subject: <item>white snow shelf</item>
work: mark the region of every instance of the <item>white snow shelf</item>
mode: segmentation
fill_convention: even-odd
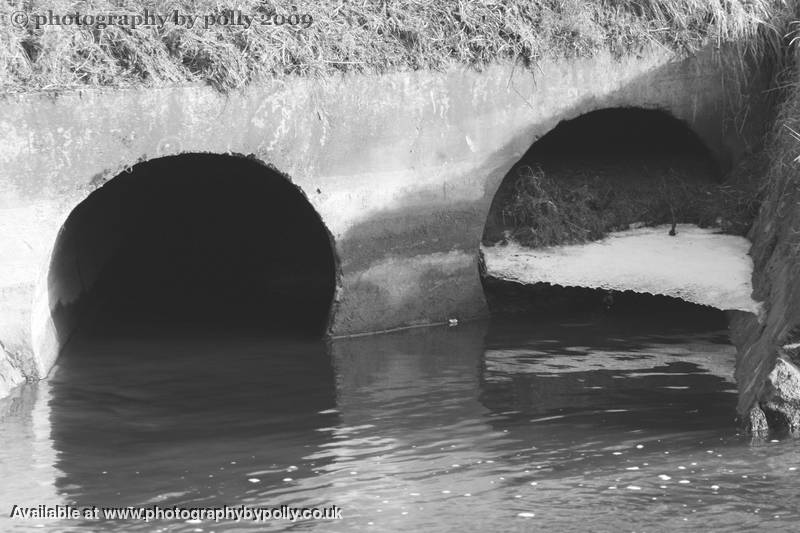
[[[669,236],[670,226],[648,227],[612,233],[604,240],[578,245],[567,245],[543,248],[528,248],[515,243],[482,248],[488,275],[496,278],[528,284],[542,282],[562,286],[595,288],[670,296],[724,310],[739,310],[758,314],[761,304],[752,298],[752,282],[753,261],[748,254],[751,245],[747,238],[723,234],[714,229],[704,229],[688,224],[678,224],[676,236]]]

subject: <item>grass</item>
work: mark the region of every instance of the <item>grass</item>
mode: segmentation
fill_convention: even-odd
[[[756,267],[756,288],[769,286],[768,271],[771,263],[784,262],[792,264],[800,277],[800,20],[789,23],[790,30],[786,36],[788,42],[784,49],[784,63],[789,65],[776,82],[775,91],[780,95],[775,119],[767,137],[763,153],[768,163],[761,179],[761,184],[758,195],[762,205],[750,236],[754,244],[752,253]],[[783,280],[790,284],[795,280]]]
[[[779,108],[778,115],[765,147],[765,154],[770,163],[764,177],[759,195],[764,201],[754,229],[754,257],[757,267],[764,268],[772,258],[773,252],[783,256],[800,269],[800,145],[797,133],[800,129],[800,74],[796,67],[790,74],[790,78],[784,81],[783,92],[784,98]]]
[[[745,55],[761,57],[776,51],[781,26],[795,9],[794,1],[766,0],[329,0],[278,2],[258,0],[208,1],[98,0],[4,1],[0,7],[0,87],[4,92],[59,89],[86,86],[166,85],[190,82],[206,82],[225,92],[258,80],[281,75],[323,76],[345,71],[370,72],[415,69],[442,69],[454,63],[480,68],[494,61],[509,60],[531,65],[547,57],[588,56],[604,49],[619,55],[633,53],[649,46],[661,46],[679,53],[688,53],[710,43],[736,43]],[[299,26],[203,27],[200,23],[191,28],[169,21],[162,27],[67,27],[17,28],[8,23],[13,11],[69,13],[141,13],[144,7],[162,13],[217,13],[233,8],[261,16],[292,13],[292,5],[298,13],[312,15],[313,23],[305,30]]]
[[[590,168],[574,171],[568,175],[548,176],[541,168],[524,165],[514,170],[514,188],[509,200],[503,204],[500,215],[502,226],[507,228],[505,235],[518,242],[533,247],[580,243],[601,239],[611,232],[628,229],[632,225],[654,226],[674,223],[692,223],[702,227],[720,227],[728,233],[746,234],[758,209],[754,181],[716,183],[692,178],[693,174],[674,168],[657,171],[646,177],[635,165],[627,167],[624,163],[606,173]]]

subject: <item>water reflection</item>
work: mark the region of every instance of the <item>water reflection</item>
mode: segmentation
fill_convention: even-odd
[[[338,424],[333,371],[323,342],[282,341],[266,338],[237,336],[235,341],[213,334],[205,336],[193,332],[191,336],[180,334],[102,338],[81,338],[71,345],[51,379],[53,398],[51,405],[52,437],[60,456],[56,464],[63,473],[57,485],[78,506],[104,505],[119,506],[155,504],[217,506],[259,502],[266,487],[280,486],[285,478],[301,479],[320,467],[320,461],[308,461],[304,458],[331,438],[317,429]],[[136,524],[126,524],[119,530],[130,530]]]
[[[736,392],[733,376],[735,349],[728,343],[726,331],[718,329],[707,330],[709,325],[674,316],[667,327],[660,319],[626,317],[622,319],[601,316],[555,323],[531,324],[523,320],[508,320],[494,325],[487,340],[481,377],[482,401],[494,411],[511,408],[514,414],[539,422],[570,418],[569,424],[588,423],[593,426],[602,421],[603,427],[632,426],[641,429],[652,424],[663,430],[671,423],[677,429],[723,428],[734,426],[729,394]]]
[[[693,321],[590,317],[573,321],[480,323],[321,343],[242,335],[159,333],[76,338],[48,383],[26,387],[0,425],[1,500],[28,505],[59,502],[83,506],[163,505],[196,506],[246,505],[341,506],[344,522],[268,523],[42,523],[47,531],[62,531],[81,526],[104,531],[151,531],[158,527],[176,531],[222,531],[304,529],[327,531],[388,531],[585,530],[588,522],[598,531],[781,528],[798,518],[796,499],[800,450],[795,441],[752,443],[734,431],[733,351],[719,325]],[[17,521],[7,525],[21,532],[38,523]]]
[[[10,397],[0,400],[0,481],[0,501],[3,507],[0,511],[0,531],[22,531],[26,526],[8,518],[13,505],[64,505],[64,499],[58,492],[55,482],[60,473],[55,466],[56,454],[53,444],[49,414],[49,404],[51,397],[51,387],[46,381],[36,384],[25,384],[15,390]]]
[[[351,474],[338,476],[338,486],[345,490],[336,499],[350,511],[354,528],[374,525],[391,530],[405,529],[410,521],[422,530],[433,530],[444,525],[437,509],[448,508],[448,513],[470,513],[473,498],[479,498],[489,487],[481,470],[491,471],[494,458],[507,439],[503,431],[496,431],[488,424],[489,410],[478,401],[479,375],[487,324],[477,323],[451,329],[412,330],[388,335],[347,340],[333,344],[332,354],[337,374],[337,398],[345,432],[339,435],[340,428],[331,428],[338,438],[322,452],[335,460],[330,464],[331,474]]]

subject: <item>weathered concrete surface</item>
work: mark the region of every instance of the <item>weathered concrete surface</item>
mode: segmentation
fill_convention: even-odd
[[[8,382],[45,377],[69,331],[56,330],[52,311],[72,304],[88,288],[78,265],[63,257],[57,275],[47,276],[57,234],[67,216],[90,192],[137,162],[169,155],[196,152],[247,154],[277,169],[304,191],[332,234],[341,269],[338,304],[329,329],[333,335],[345,335],[482,315],[486,308],[478,275],[477,251],[492,197],[508,170],[535,141],[561,121],[601,108],[632,106],[664,110],[685,121],[706,142],[725,165],[740,156],[758,123],[731,124],[726,119],[753,102],[727,97],[732,84],[716,51],[679,61],[664,50],[618,60],[609,55],[540,65],[534,73],[511,65],[497,65],[480,72],[458,68],[445,72],[396,73],[378,77],[353,75],[321,80],[285,79],[225,96],[203,86],[156,90],[87,90],[56,95],[38,94],[5,96],[0,113],[0,286],[0,341],[7,353],[3,362],[17,370],[6,373]]]

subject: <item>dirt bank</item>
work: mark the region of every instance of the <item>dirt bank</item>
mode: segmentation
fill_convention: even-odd
[[[771,163],[764,176],[763,199],[758,216],[749,234],[753,247],[751,251],[755,266],[754,281],[754,297],[767,303],[760,319],[743,315],[734,320],[732,329],[739,351],[736,377],[740,387],[739,410],[748,426],[754,430],[770,429],[797,432],[800,428],[800,371],[796,368],[800,361],[800,291],[800,164],[797,159],[800,149],[800,144],[793,131],[800,131],[800,93],[797,89],[800,79],[796,70],[786,82],[787,91],[765,151]]]

